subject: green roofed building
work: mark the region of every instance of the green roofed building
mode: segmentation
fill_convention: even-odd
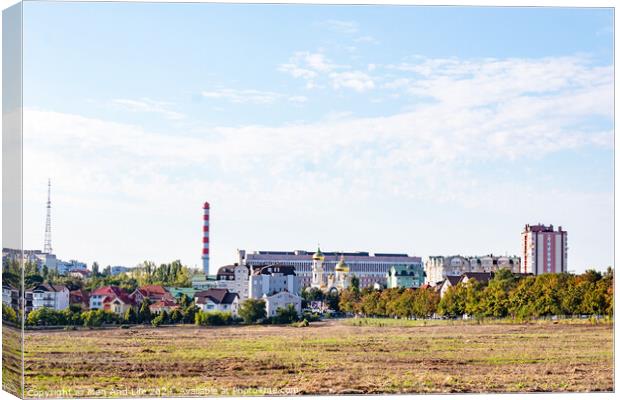
[[[387,288],[417,288],[423,285],[425,278],[424,269],[421,262],[419,263],[413,263],[405,265],[399,265],[390,267],[387,274]]]
[[[181,295],[184,294],[190,299],[193,299],[195,294],[195,293],[199,290],[194,288],[178,287],[166,287],[165,289],[176,299],[180,298]]]

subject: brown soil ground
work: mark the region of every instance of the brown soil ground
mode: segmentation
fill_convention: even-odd
[[[27,331],[25,345],[26,397],[174,396],[330,394],[369,394],[392,393],[588,391],[613,391],[613,326],[582,324],[466,324],[404,327],[392,326],[352,326],[336,321],[313,323],[305,328],[282,326],[244,326],[213,328],[186,326],[153,329],[146,328],[64,331]]]

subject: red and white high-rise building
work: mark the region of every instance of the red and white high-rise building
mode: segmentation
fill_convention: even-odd
[[[541,224],[533,225],[526,224],[522,235],[522,247],[523,253],[522,268],[522,272],[537,275],[547,273],[558,273],[567,272],[567,231],[563,230],[560,225],[556,231],[554,231],[553,225],[546,226]]]
[[[210,274],[209,273],[209,216],[210,206],[208,202],[205,202],[203,206],[203,238],[202,243],[203,241],[202,251],[203,271],[206,275]]]

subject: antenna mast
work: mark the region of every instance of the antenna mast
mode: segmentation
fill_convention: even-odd
[[[52,180],[48,179],[48,196],[46,208],[46,221],[45,226],[44,247],[44,253],[52,254],[51,237],[51,181]]]

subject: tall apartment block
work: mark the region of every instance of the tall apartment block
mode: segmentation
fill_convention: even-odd
[[[563,230],[560,225],[556,231],[552,225],[546,226],[541,224],[533,225],[526,224],[522,235],[522,244],[523,256],[522,265],[524,273],[531,273],[535,275],[546,273],[559,273],[567,271],[567,231]]]

